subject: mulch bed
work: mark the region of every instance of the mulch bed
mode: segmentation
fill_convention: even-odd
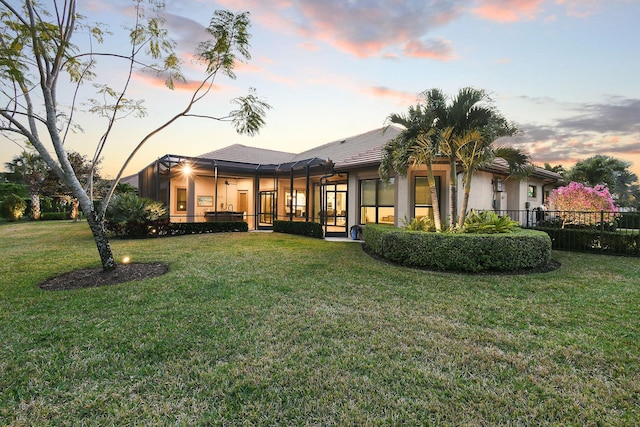
[[[46,290],[69,290],[111,285],[150,278],[160,276],[168,272],[169,268],[168,265],[159,263],[133,263],[118,265],[116,269],[108,272],[103,271],[102,267],[77,270],[66,273],[49,279],[39,284],[40,288]]]

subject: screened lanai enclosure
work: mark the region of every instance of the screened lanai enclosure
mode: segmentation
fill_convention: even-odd
[[[250,230],[271,229],[275,220],[312,221],[322,223],[326,235],[347,235],[347,175],[335,174],[333,161],[314,158],[294,162],[277,164],[259,164],[169,155],[165,155],[139,172],[139,195],[162,202],[166,206],[171,222],[240,221],[247,222]]]

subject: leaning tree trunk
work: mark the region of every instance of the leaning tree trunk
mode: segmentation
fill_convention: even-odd
[[[466,216],[471,186],[471,175],[465,174],[463,179],[464,185],[464,192],[463,199],[460,212],[458,219],[458,227],[461,228],[463,227]]]
[[[436,184],[432,169],[430,164],[426,164],[427,170],[428,178],[427,176],[429,186],[430,188],[431,198],[434,216],[434,224],[437,232],[441,232],[442,228],[438,197]]]
[[[114,270],[116,265],[104,226],[103,219],[95,212],[92,202],[77,180],[74,181],[76,191],[73,191],[77,201],[75,205],[79,204],[83,211],[94,238],[104,271]]]

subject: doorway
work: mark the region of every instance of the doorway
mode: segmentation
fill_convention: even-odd
[[[325,234],[329,236],[345,236],[347,232],[347,217],[348,213],[347,204],[347,182],[331,182],[321,186],[321,192],[324,196],[322,210],[320,213],[320,220],[325,230]]]

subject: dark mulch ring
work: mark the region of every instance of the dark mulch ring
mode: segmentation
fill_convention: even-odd
[[[519,269],[505,271],[501,270],[497,271],[493,270],[478,272],[463,272],[443,270],[437,270],[425,267],[409,266],[394,262],[374,253],[368,249],[366,245],[362,244],[363,251],[373,258],[379,261],[391,264],[420,270],[431,271],[437,271],[462,274],[477,275],[518,275],[540,273],[545,273],[553,271],[561,267],[561,263],[555,260],[550,259],[547,264],[535,268]]]
[[[133,281],[156,277],[167,273],[169,269],[168,265],[159,263],[133,263],[118,265],[115,270],[104,272],[102,267],[83,269],[69,272],[42,282],[39,287],[45,290],[68,290],[113,285]]]

